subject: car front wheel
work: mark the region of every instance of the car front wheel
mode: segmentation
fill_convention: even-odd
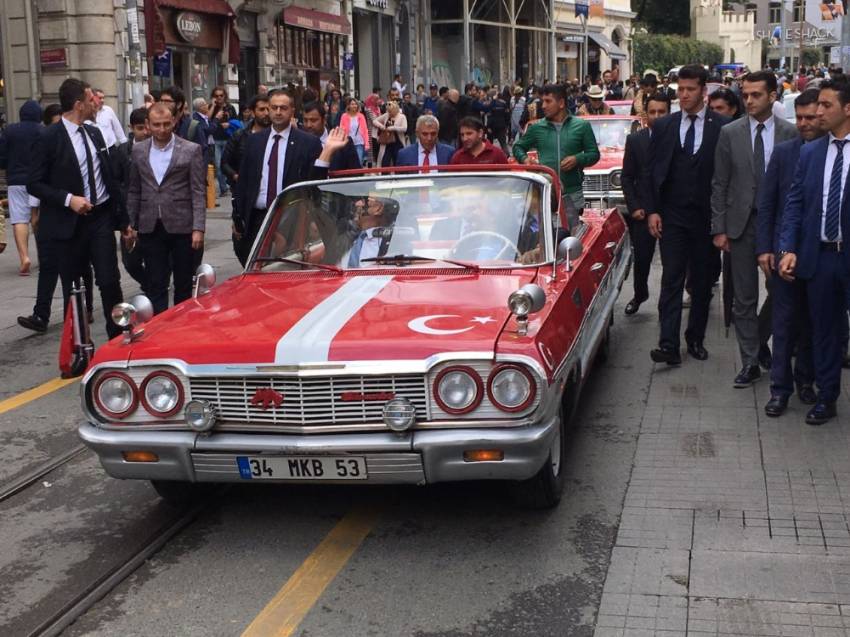
[[[515,504],[521,508],[532,509],[545,509],[554,507],[559,503],[564,485],[564,465],[566,458],[566,427],[568,418],[563,408],[547,459],[536,475],[531,478],[512,485],[512,493]]]
[[[184,509],[188,508],[204,499],[210,492],[210,485],[197,483],[187,482],[152,480],[151,485],[160,497],[171,507],[177,509]]]

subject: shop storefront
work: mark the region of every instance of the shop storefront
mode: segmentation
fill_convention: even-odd
[[[238,91],[239,103],[243,106],[247,105],[256,93],[259,85],[259,40],[257,32],[257,13],[242,11],[237,15],[236,26],[240,44],[240,57],[238,67]]]
[[[369,94],[373,87],[380,86],[384,95],[390,87],[395,68],[400,65],[395,19],[398,8],[395,0],[354,0],[353,5],[354,38],[356,55],[355,64],[355,84],[361,98]]]
[[[323,93],[328,82],[333,82],[336,86],[340,85],[341,62],[344,51],[344,38],[351,33],[351,26],[346,17],[295,6],[283,10],[277,24],[276,40],[278,67],[276,74],[276,83],[280,85],[291,84],[308,87]]]
[[[160,90],[174,84],[183,89],[189,104],[194,98],[203,97],[209,101],[213,87],[224,83],[224,63],[239,63],[239,40],[234,25],[234,14],[225,0],[157,0],[146,5],[146,25],[148,44],[151,90]]]

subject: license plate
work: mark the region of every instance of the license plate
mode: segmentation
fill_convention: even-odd
[[[236,459],[240,474],[243,479],[272,480],[367,480],[367,465],[364,457],[348,456],[337,457],[331,456],[297,456],[253,457],[243,456]]]

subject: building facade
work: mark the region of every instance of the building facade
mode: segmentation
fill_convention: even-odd
[[[588,18],[583,19],[575,17],[575,2],[558,2],[556,6],[557,47],[556,54],[559,77],[563,79],[579,79],[587,75],[596,77],[606,70],[619,68],[621,78],[625,79],[632,74],[631,40],[633,19],[637,16],[631,9],[630,0],[606,0],[602,2],[588,2]]]
[[[740,7],[740,10],[724,11],[722,0],[691,0],[691,37],[697,39],[715,43],[723,47],[723,63],[743,63],[753,71],[762,67],[762,39],[758,38],[756,26],[757,10]]]

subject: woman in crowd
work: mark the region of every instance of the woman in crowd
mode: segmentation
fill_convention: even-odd
[[[327,127],[332,130],[340,125],[340,120],[342,115],[345,111],[345,104],[340,90],[335,88],[330,91],[327,107]]]
[[[386,112],[374,120],[374,125],[377,131],[380,147],[377,159],[377,164],[382,167],[389,166],[395,166],[398,152],[403,147],[407,128],[407,120],[398,103],[393,101],[387,103]]]
[[[364,115],[360,110],[360,106],[358,101],[353,97],[348,99],[345,112],[340,117],[340,125],[348,136],[351,138],[357,152],[359,160],[363,164],[366,154],[370,149],[370,135],[366,119]]]

